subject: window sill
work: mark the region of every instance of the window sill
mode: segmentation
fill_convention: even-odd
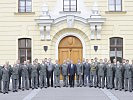
[[[35,12],[14,12],[14,15],[35,15]]]
[[[105,11],[106,14],[126,14],[128,12],[126,11]]]
[[[61,11],[58,13],[63,14],[80,14],[82,12],[80,11]]]

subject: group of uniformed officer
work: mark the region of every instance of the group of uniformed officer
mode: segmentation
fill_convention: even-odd
[[[55,61],[55,64],[52,63],[50,59],[45,58],[42,62],[43,63],[38,63],[38,59],[35,59],[32,65],[29,60],[23,62],[25,63],[21,64],[19,60],[18,59],[12,67],[7,61],[3,66],[0,66],[0,92],[4,94],[9,92],[10,79],[12,78],[12,91],[17,93],[18,89],[22,89],[22,91],[27,90],[29,90],[29,88],[36,89],[41,88],[46,88],[50,86],[53,87],[61,87],[60,82],[60,76],[62,73],[63,83],[63,87],[68,87],[70,84],[70,88],[75,86],[75,76],[76,78],[76,86],[79,87],[85,86],[93,87],[97,87],[102,88],[106,87],[108,89],[122,90],[123,88],[125,91],[129,91],[132,92],[133,88],[133,61],[132,59],[132,64],[129,64],[129,60],[127,60],[123,59],[122,63],[121,63],[115,59],[114,58],[113,63],[105,58],[104,60],[102,59],[98,60],[97,58],[91,59],[89,62],[89,59],[83,59],[83,61],[77,60],[77,64],[73,64],[73,61],[68,59],[64,61],[62,65],[58,64],[58,60]],[[2,89],[2,85],[3,87],[3,92]],[[3,81],[3,86],[2,84]]]

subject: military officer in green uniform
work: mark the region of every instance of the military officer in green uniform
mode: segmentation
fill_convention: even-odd
[[[82,73],[83,75],[82,71],[83,73],[82,69],[83,71],[82,66],[83,66],[81,62],[80,61],[79,59],[78,62],[76,65],[76,77],[77,83],[77,87],[80,87],[78,86],[82,87]]]
[[[38,88],[40,84],[39,85],[39,81],[40,73],[39,75],[40,67],[40,63],[39,63],[37,58],[36,57],[35,61],[37,65],[37,80]]]
[[[47,58],[45,58],[40,65],[40,72],[39,70],[40,78],[40,87],[42,90],[43,87],[47,88],[47,81],[46,83],[47,77]]]
[[[95,63],[93,59],[91,59],[90,72],[90,87],[92,87],[92,86],[96,88],[97,86],[97,63]],[[94,79],[94,83],[93,81]]]
[[[8,91],[9,79],[9,70],[7,64],[5,64],[3,69],[2,70],[2,74],[3,88],[3,94],[7,93],[8,95]]]
[[[99,88],[104,88],[104,64],[102,59],[100,59],[100,63],[98,65],[98,78],[99,86],[98,84]]]
[[[107,77],[107,89],[112,89],[113,87],[112,83],[113,75],[113,68],[112,70],[113,66],[113,63],[112,65],[110,60],[109,59],[107,66],[107,73],[106,71]]]
[[[108,61],[107,63],[107,58],[105,58],[103,64],[104,62],[104,80],[103,80],[106,87],[106,89],[108,84],[107,79],[107,67]]]
[[[124,89],[124,74],[126,61],[124,58],[122,61],[122,89]]]
[[[62,65],[62,69],[63,81],[63,87],[68,87],[68,65],[66,64],[66,60],[64,60],[64,63]]]
[[[27,61],[24,61],[24,64],[22,66],[22,91],[24,91],[24,89],[30,90],[29,89],[29,76],[28,72]]]
[[[129,60],[126,60],[125,68],[124,75],[124,90],[126,91],[130,90],[128,91],[132,92],[132,69],[130,63],[129,65]]]
[[[18,72],[19,66],[18,68],[17,64],[14,64],[12,68],[12,86],[13,90],[12,88],[13,92],[17,92],[18,90]]]
[[[9,61],[7,61],[6,64],[7,68],[8,66],[9,72],[9,78],[8,87],[8,91],[10,91],[9,87],[10,83],[10,81],[12,73],[12,69],[10,63],[9,65]]]
[[[37,78],[37,65],[35,61],[33,61],[33,64],[31,69],[31,73],[32,85],[32,89],[36,89],[35,88],[37,89],[38,88],[37,84],[38,85],[37,81],[38,83]]]
[[[32,75],[31,77],[32,67],[32,63],[31,65],[30,60],[27,60],[27,64],[29,77],[29,88],[31,88],[31,81]]]
[[[96,87],[98,87],[98,82],[99,84],[98,79],[98,63],[99,65],[98,58],[96,57],[94,58],[94,62],[96,69]]]
[[[116,59],[113,59],[113,68],[112,66],[113,74],[113,78],[112,83],[114,89],[115,87],[115,80],[114,82],[115,78],[115,69],[117,64]]]
[[[86,59],[85,65],[84,68],[84,87],[88,86],[87,85],[88,83],[90,87],[90,66],[89,59]]]
[[[122,67],[119,61],[117,61],[117,64],[115,68],[115,90],[118,90],[118,88],[121,92],[122,88]]]
[[[60,87],[60,65],[58,64],[58,60],[56,60],[54,66],[54,85],[55,89],[56,87]]]

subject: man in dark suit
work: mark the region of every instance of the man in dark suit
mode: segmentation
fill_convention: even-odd
[[[49,88],[50,84],[50,78],[51,80],[51,87],[53,87],[53,74],[54,66],[52,62],[51,63],[51,58],[49,58],[49,62],[47,64],[47,84]]]
[[[70,76],[70,87],[74,87],[74,78],[76,70],[76,65],[74,64],[73,63],[72,59],[68,67],[68,72]]]

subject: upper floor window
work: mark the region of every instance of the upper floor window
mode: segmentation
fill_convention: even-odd
[[[122,11],[122,0],[109,0],[109,11]]]
[[[32,12],[32,0],[19,0],[19,4],[18,7],[19,5],[18,10],[20,12]]]
[[[70,12],[76,12],[77,10],[77,0],[63,0],[63,11]]]

